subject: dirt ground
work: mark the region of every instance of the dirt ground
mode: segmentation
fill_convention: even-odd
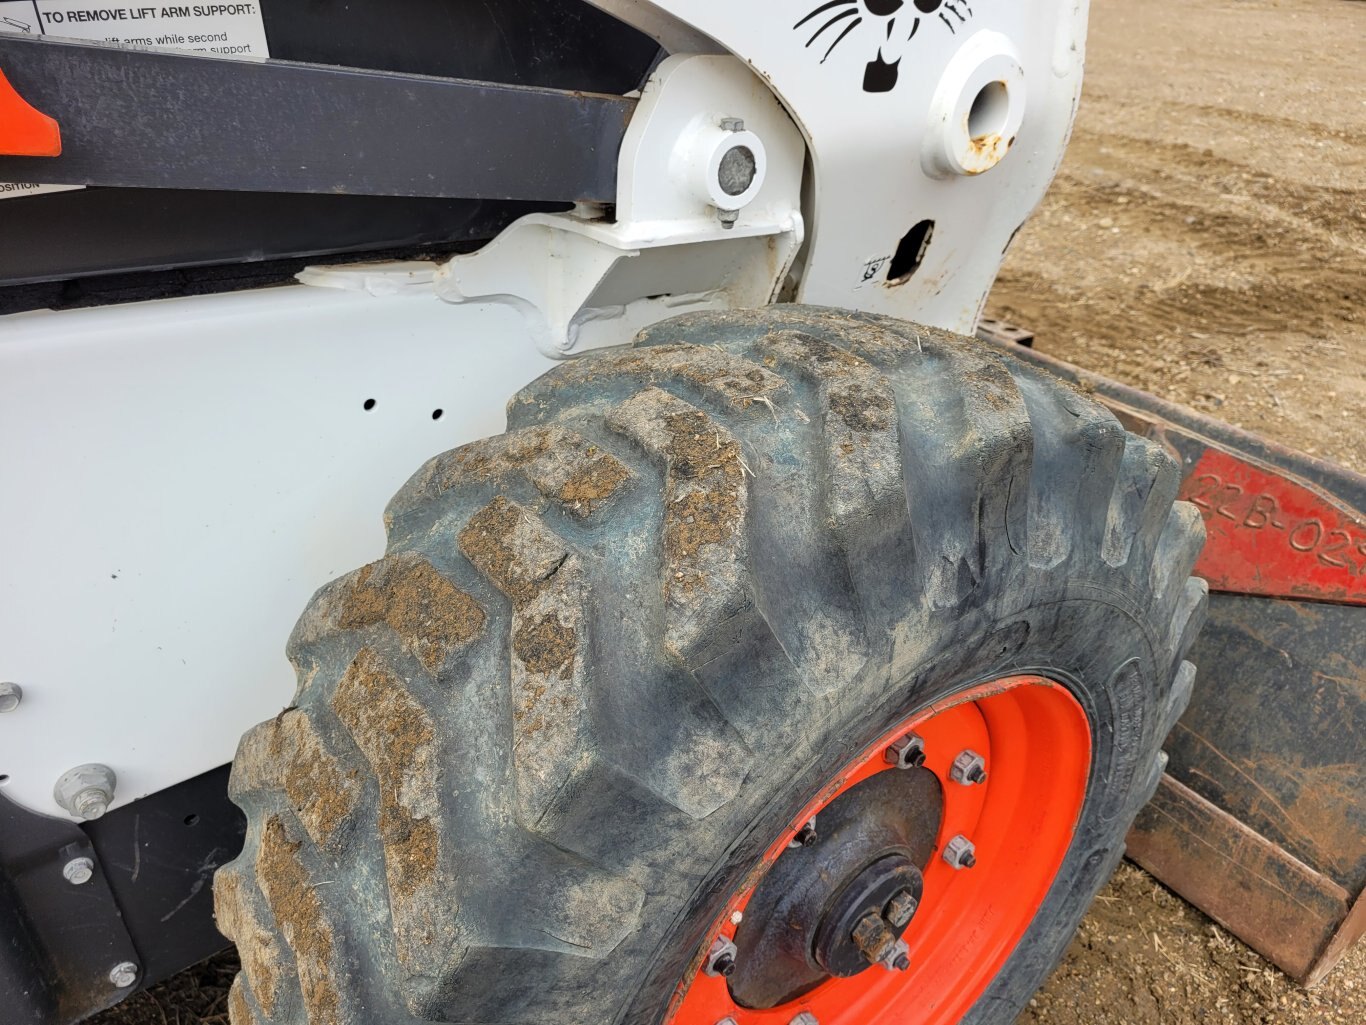
[[[988,312],[1036,331],[1037,348],[1366,472],[1366,4],[1347,0],[1145,0],[1093,0],[1086,89],[1072,146],[1048,199],[1014,243]],[[1366,1024],[1366,945],[1361,945],[1319,990],[1308,993],[1138,869],[1126,863],[1101,895],[1055,974],[1016,1025],[1193,1025],[1197,1023],[1352,1025]],[[235,960],[229,952],[94,1019],[95,1025],[222,1025]]]
[[[1355,469],[1366,472],[1366,35],[1366,3],[1343,0],[1093,0],[1084,98],[1064,167],[1040,210],[1018,235],[993,296],[991,314],[1037,331],[1037,348]]]

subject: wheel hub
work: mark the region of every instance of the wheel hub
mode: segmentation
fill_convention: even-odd
[[[747,884],[727,898],[699,956],[699,967],[672,1002],[665,1025],[951,1025],[963,1017],[1007,960],[1039,910],[1066,855],[1084,802],[1091,759],[1091,737],[1087,714],[1063,686],[1040,676],[1015,676],[977,685],[904,720],[839,770],[775,839]],[[722,947],[732,952],[729,975],[710,970],[705,951]]]
[[[791,1000],[832,978],[850,978],[880,963],[894,966],[900,938],[920,905],[924,887],[922,870],[932,853],[942,817],[942,788],[935,775],[922,767],[877,774],[840,796],[820,813],[820,827],[812,844],[787,849],[754,893],[735,938],[737,969],[728,979],[731,995],[743,1007],[769,1008]]]

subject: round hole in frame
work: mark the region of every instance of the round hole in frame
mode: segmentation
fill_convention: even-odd
[[[968,134],[974,141],[1000,133],[1004,128],[1009,114],[1009,94],[1005,81],[995,80],[984,85],[974,98],[968,114]]]

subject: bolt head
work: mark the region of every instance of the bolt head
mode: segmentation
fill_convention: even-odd
[[[53,798],[60,807],[74,817],[84,820],[97,819],[105,813],[113,799],[117,780],[114,771],[107,766],[92,763],[79,766],[64,773],[54,785]]]
[[[109,974],[110,982],[119,989],[131,987],[137,981],[139,972],[138,966],[132,962],[121,962],[113,967]]]
[[[884,909],[884,917],[889,924],[898,929],[902,928],[908,924],[918,908],[918,901],[912,892],[908,890],[902,890],[893,895]]]
[[[945,846],[942,857],[954,869],[972,868],[976,863],[974,845],[962,835],[955,835]]]
[[[790,1025],[819,1025],[818,1019],[811,1013],[803,1010],[791,1019]]]
[[[884,757],[886,762],[900,769],[918,768],[924,765],[926,758],[924,741],[919,735],[912,733],[900,738],[887,747],[884,753]]]
[[[962,785],[974,785],[984,783],[987,777],[985,759],[975,751],[969,749],[963,751],[957,756],[950,769],[950,776],[953,781]]]
[[[63,877],[73,885],[82,885],[90,881],[94,874],[94,861],[88,857],[78,857],[70,860],[63,867]]]
[[[881,916],[875,912],[868,912],[855,924],[851,938],[869,964],[875,964],[885,959],[897,944],[897,937],[889,931]]]
[[[16,683],[5,681],[0,681],[0,713],[11,712],[18,708],[22,701],[23,693],[22,688]]]
[[[905,953],[898,953],[892,962],[891,967],[898,971],[905,971],[909,969],[910,965],[909,956]]]
[[[730,132],[740,132],[745,130],[745,123],[742,118],[732,117],[725,117],[720,119],[719,125],[722,130]]]

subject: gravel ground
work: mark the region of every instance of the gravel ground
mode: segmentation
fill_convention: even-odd
[[[989,313],[1036,330],[1038,348],[1360,470],[1366,470],[1366,270],[1366,3],[1326,0],[1244,0],[1225,2],[1094,0],[1086,92],[1074,140],[1058,180],[1039,214],[1019,235],[997,287]],[[1319,989],[1308,993],[1134,866],[1125,864],[1101,895],[1056,973],[1016,1025],[1183,1025],[1197,1023],[1366,1024],[1366,945],[1360,945]],[[95,1025],[222,1025],[235,960],[229,952],[198,966],[94,1019]]]

